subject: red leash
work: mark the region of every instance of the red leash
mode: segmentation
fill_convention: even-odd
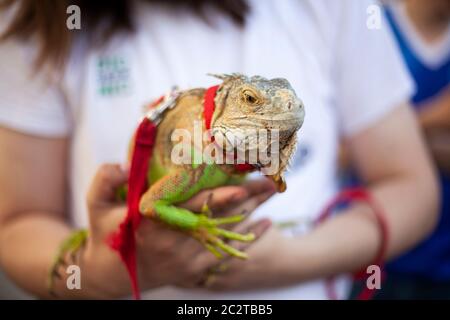
[[[330,217],[334,209],[340,204],[348,202],[364,202],[371,208],[378,225],[381,237],[381,241],[380,246],[374,260],[373,265],[376,265],[382,268],[384,264],[384,258],[387,248],[389,237],[389,232],[387,223],[384,216],[383,212],[376,202],[372,197],[369,192],[362,188],[350,188],[352,189],[347,189],[341,192],[332,200],[321,214],[316,221],[316,225]],[[334,277],[331,277],[326,280],[326,287],[329,298],[335,300],[338,298],[334,287]],[[368,300],[372,298],[376,289],[371,289],[364,285],[364,288],[357,297],[358,300]],[[354,273],[353,276],[355,280],[362,280],[367,281],[368,276],[365,267],[359,271]]]
[[[135,233],[141,221],[141,215],[139,211],[139,202],[142,195],[147,189],[147,178],[148,164],[151,158],[156,136],[157,126],[146,117],[141,122],[136,131],[128,182],[127,204],[128,210],[127,215],[124,220],[120,225],[118,231],[110,235],[107,242],[112,249],[118,252],[122,261],[126,267],[132,287],[132,292],[135,299],[140,299],[140,292],[138,283]],[[155,107],[164,100],[164,95],[159,98],[148,106],[149,110]]]
[[[211,87],[206,90],[204,98],[204,106],[203,115],[205,123],[205,129],[210,131],[213,116],[215,109],[215,103],[214,99],[218,90],[220,86],[216,85]],[[233,165],[237,171],[241,172],[245,172],[253,170],[254,166],[248,163],[244,163],[240,164],[237,163]],[[211,141],[213,142],[215,141],[214,136],[211,135]]]
[[[139,204],[140,198],[147,188],[147,175],[149,159],[151,158],[156,136],[156,126],[145,117],[136,131],[135,142],[129,175],[127,200],[128,212],[124,220],[120,225],[118,231],[109,237],[108,243],[112,249],[117,251],[126,267],[131,281],[133,295],[135,299],[140,299],[140,292],[138,284],[135,233],[141,221],[141,215],[139,211]]]

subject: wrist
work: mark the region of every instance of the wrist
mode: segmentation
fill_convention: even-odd
[[[381,240],[379,227],[370,210],[366,205],[357,204],[315,227],[315,228],[305,235],[296,238],[293,245],[297,248],[291,258],[297,265],[298,277],[303,281],[332,276],[336,274],[357,271],[369,263],[373,262],[379,249]]]
[[[286,250],[283,249],[285,258],[284,259],[285,263],[279,264],[282,269],[283,274],[293,282],[301,282],[308,281],[323,275],[321,271],[323,258],[326,254],[326,246],[316,239],[309,234],[304,235],[291,238],[285,238],[285,246]]]
[[[129,292],[127,293],[125,281],[119,282],[123,277],[121,273],[114,270],[114,266],[107,267],[110,261],[106,251],[109,248],[102,248],[88,240],[86,245],[80,248],[73,257],[67,257],[63,266],[59,271],[59,276],[55,281],[52,298],[69,299],[111,299],[126,296]]]
[[[92,268],[90,262],[90,258],[92,255],[88,253],[87,245],[79,248],[76,252],[68,254],[64,257],[64,261],[58,269],[58,275],[54,277],[54,282],[50,293],[53,298],[68,299],[93,299],[100,298],[98,295],[92,280],[91,273]]]
[[[82,272],[84,297],[96,299],[113,299],[123,297],[131,294],[130,288],[130,284],[127,272],[121,262],[119,256],[103,243],[99,244],[89,241],[83,253],[83,260],[81,266]]]
[[[102,279],[103,275],[99,274],[102,268],[99,262],[99,258],[97,252],[94,248],[94,246],[91,241],[88,241],[88,244],[82,254],[82,258],[80,262],[80,268],[82,273],[82,277],[83,281],[82,286],[83,295],[88,298],[93,299],[107,299],[113,297],[111,289],[107,287],[107,286]]]

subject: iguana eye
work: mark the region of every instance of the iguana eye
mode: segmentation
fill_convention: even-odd
[[[250,105],[255,105],[259,104],[259,100],[253,92],[249,90],[244,90],[241,95],[242,101]]]

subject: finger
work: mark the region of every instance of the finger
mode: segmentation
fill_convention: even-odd
[[[201,209],[204,203],[208,201],[208,205],[213,212],[222,208],[223,208],[231,203],[239,203],[247,198],[249,195],[247,191],[244,187],[238,186],[226,186],[208,190],[203,190],[187,201],[180,205],[182,207],[195,212],[199,212]]]
[[[94,241],[100,243],[104,246],[104,242],[112,233],[117,231],[120,224],[124,219],[127,213],[127,208],[123,205],[118,205],[116,206],[109,206],[104,208],[106,209],[97,208],[94,210],[90,210],[89,215],[89,223],[90,235]]]
[[[200,192],[192,198],[181,205],[183,207],[192,211],[199,211],[204,203],[208,201],[208,205],[212,211],[217,211],[226,207],[231,207],[236,205],[253,195],[257,195],[261,193],[272,192],[272,194],[276,192],[275,184],[270,179],[259,179],[257,180],[253,179],[245,182],[240,186],[226,186]]]
[[[196,271],[192,274],[188,280],[180,284],[185,287],[200,287],[205,285],[207,280],[214,271],[223,265],[223,262],[229,263],[232,257],[225,257],[219,260],[202,246],[197,253],[191,256],[190,257],[192,265]],[[256,241],[270,229],[271,223],[270,219],[262,219],[251,224],[244,229],[240,228],[245,232],[251,232],[255,234],[255,239],[252,243]],[[244,246],[238,246],[238,242],[233,242],[233,247],[240,247],[246,250],[251,244]],[[223,273],[226,270],[222,270]]]
[[[244,214],[248,215],[252,213],[255,209],[267,200],[277,192],[272,181],[270,181],[267,179],[260,179],[258,180],[249,180],[241,186],[247,191],[248,196],[241,199],[236,199],[236,201],[230,201],[220,208],[214,211],[215,216],[228,216],[238,214]]]
[[[128,179],[128,171],[119,164],[104,164],[99,167],[96,173],[90,187],[88,194],[87,200],[89,205],[96,205],[100,204],[109,203],[115,200],[115,193],[118,187],[119,187],[126,183]]]
[[[258,207],[269,199],[273,196],[273,192],[269,190],[269,192],[259,194],[245,200],[239,204],[235,206],[231,206],[224,210],[223,215],[229,215],[242,214],[249,215],[255,211]]]
[[[275,193],[276,191],[276,187],[273,181],[267,178],[263,178],[259,179],[255,179],[249,180],[243,183],[242,186],[251,195],[256,195],[262,193],[271,192]]]
[[[238,204],[233,204],[226,207],[218,212],[216,216],[227,216],[239,214],[250,215],[257,208],[263,203],[273,196],[274,192],[269,190],[268,192],[262,193],[246,199]]]
[[[270,219],[265,218],[244,226],[239,226],[235,231],[243,234],[252,233],[255,235],[255,240],[250,242],[245,242],[233,241],[229,242],[229,246],[230,245],[237,249],[241,251],[246,251],[250,247],[256,243],[271,227],[272,223]],[[232,257],[227,257],[230,258]]]
[[[174,248],[180,250],[179,254],[192,254],[202,247],[193,240],[187,234],[171,228],[164,224],[146,218],[142,219],[138,230],[136,233],[137,244],[138,243],[140,247],[146,248],[147,253],[157,250],[160,254],[167,255],[173,255]]]

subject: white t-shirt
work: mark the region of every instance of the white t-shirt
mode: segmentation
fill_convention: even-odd
[[[287,178],[288,189],[286,193],[275,196],[257,210],[255,217],[267,216],[278,222],[295,221],[300,223],[313,220],[337,190],[336,175],[336,161],[339,139],[344,135],[352,135],[374,124],[411,95],[412,87],[387,26],[383,20],[380,29],[371,30],[365,25],[369,16],[366,11],[372,1],[285,0],[281,1],[254,0],[249,2],[252,10],[243,29],[235,25],[229,18],[212,11],[208,14],[213,27],[192,13],[181,10],[170,10],[162,6],[142,4],[137,13],[138,32],[130,36],[117,36],[103,50],[88,50],[79,42],[74,49],[63,79],[55,85],[48,86],[44,77],[39,74],[30,79],[33,50],[29,46],[10,41],[0,44],[0,125],[35,135],[51,137],[71,135],[70,177],[71,197],[71,215],[76,226],[87,225],[85,197],[90,182],[98,166],[105,162],[124,162],[129,140],[138,123],[143,105],[165,92],[173,85],[188,88],[216,84],[217,80],[205,74],[240,72],[250,75],[258,74],[269,78],[282,77],[288,79],[305,105],[306,115],[305,122],[299,134],[299,147]],[[318,280],[305,284],[295,284],[287,288],[235,293],[219,294],[209,292],[163,288],[144,295],[149,298],[220,298],[321,299],[326,297],[323,281]],[[342,298],[350,282],[343,280],[337,282],[339,294]],[[305,231],[300,227],[285,231],[290,235]]]

